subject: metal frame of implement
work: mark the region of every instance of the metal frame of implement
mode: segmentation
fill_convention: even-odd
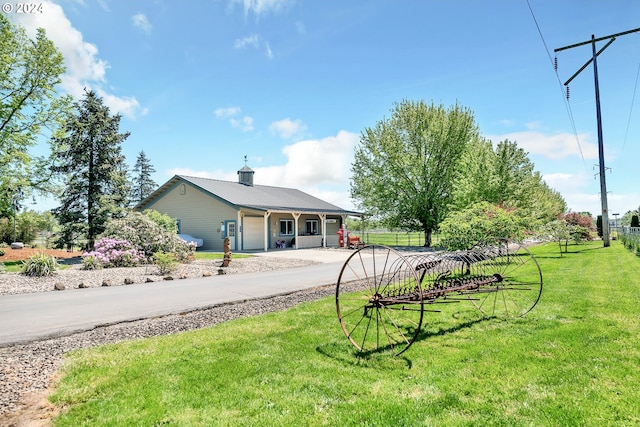
[[[340,272],[336,287],[336,308],[340,324],[346,336],[361,353],[390,349],[399,355],[407,350],[419,336],[426,312],[439,312],[435,304],[469,302],[487,316],[508,317],[524,316],[538,303],[542,290],[542,275],[539,265],[533,256],[524,246],[516,244],[478,247],[468,251],[415,253],[407,255],[387,246],[377,245],[366,246],[357,250],[347,259]]]

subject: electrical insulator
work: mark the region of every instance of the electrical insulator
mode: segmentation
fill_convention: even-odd
[[[566,89],[566,96],[567,100],[569,100],[570,94],[570,88],[567,84]]]
[[[557,71],[558,69],[558,60],[557,55],[554,59],[554,70]]]

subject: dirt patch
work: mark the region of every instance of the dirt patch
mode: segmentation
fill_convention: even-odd
[[[8,247],[0,249],[6,253],[0,257],[0,262],[4,262],[24,260],[33,255],[43,252],[46,254],[51,255],[59,259],[68,259],[78,257],[82,254],[78,251],[68,252],[65,250],[34,248],[12,249]]]
[[[43,390],[45,391],[33,392],[26,395],[21,403],[21,408],[16,411],[7,413],[0,415],[0,425],[11,427],[48,427],[52,425],[52,420],[60,413],[60,409],[48,401],[48,396],[51,390]]]

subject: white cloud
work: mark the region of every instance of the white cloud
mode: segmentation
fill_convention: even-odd
[[[357,134],[341,130],[336,136],[332,136],[317,140],[304,140],[284,147],[282,151],[288,159],[287,164],[280,168],[282,173],[278,179],[293,185],[307,186],[322,183],[342,183],[348,181],[350,174],[350,166],[353,154],[353,148],[360,139]]]
[[[242,4],[246,16],[250,13],[260,16],[269,12],[277,12],[283,9],[283,8],[294,1],[290,0],[230,0],[230,4]]]
[[[543,175],[543,180],[551,187],[562,193],[571,193],[576,192],[583,188],[592,184],[593,178],[584,174],[551,173]]]
[[[134,26],[135,27],[139,29],[146,34],[150,34],[152,29],[152,26],[148,19],[146,15],[142,13],[139,13],[131,17],[132,22]]]
[[[274,55],[269,43],[267,41],[265,44],[265,52],[266,56],[270,59],[273,59]]]
[[[543,176],[543,180],[552,188],[559,192],[563,197],[567,204],[567,208],[572,211],[579,212],[587,211],[596,216],[602,213],[601,199],[597,185],[598,181],[593,176],[586,173],[582,174],[552,173]],[[640,203],[640,193],[621,194],[611,193],[607,197],[607,203],[611,218],[614,212],[622,215],[628,210],[636,208]]]
[[[234,43],[234,48],[239,49],[245,49],[250,48],[255,49],[259,49],[261,45],[260,39],[257,34],[253,34],[243,38],[236,39]],[[265,51],[265,55],[270,59],[273,59],[274,55],[270,45],[268,41],[263,43]]]
[[[291,139],[293,138],[298,139],[306,131],[307,127],[302,121],[298,119],[294,121],[289,118],[285,118],[285,119],[271,123],[269,130],[273,133],[278,134],[282,138],[287,139]]]
[[[511,141],[517,141],[519,147],[532,154],[540,155],[553,160],[561,160],[573,156],[580,158],[584,157],[585,160],[598,158],[598,149],[596,144],[589,142],[589,134],[579,134],[578,137],[580,142],[579,146],[574,134],[568,133],[560,133],[549,135],[540,132],[532,131],[523,131],[498,135],[491,135],[487,137],[495,143],[508,139]]]
[[[254,182],[258,185],[268,185],[293,188],[299,189],[345,209],[353,209],[353,205],[349,197],[350,166],[353,160],[353,149],[359,140],[358,134],[342,130],[337,135],[315,140],[305,140],[285,146],[282,151],[288,159],[284,165],[262,166],[248,165],[255,171]],[[198,171],[187,168],[176,168],[168,171],[168,175],[180,174],[232,181],[237,179],[237,171]]]
[[[238,119],[234,118],[229,118],[229,122],[234,128],[238,128],[244,132],[248,132],[254,129],[253,124],[253,118],[249,116],[242,116],[244,117]]]
[[[79,100],[84,94],[84,89],[93,89],[103,97],[106,105],[115,113],[119,113],[131,119],[144,112],[135,97],[119,97],[109,93],[102,88],[106,85],[106,73],[109,67],[107,60],[99,58],[97,46],[84,40],[82,35],[72,24],[66,16],[61,6],[50,1],[44,0],[42,5],[46,13],[15,15],[17,22],[24,27],[30,38],[35,36],[37,28],[45,28],[48,37],[61,52],[64,58],[67,71],[62,78],[61,89]]]
[[[253,35],[245,37],[241,39],[236,39],[234,43],[234,47],[238,49],[244,49],[248,47],[256,48],[256,50],[259,46],[259,39],[258,35],[254,34]]]
[[[148,108],[142,108],[135,97],[119,97],[106,92],[99,88],[95,92],[104,100],[104,104],[108,106],[112,112],[117,112],[126,117],[134,117],[146,115],[148,112]]]
[[[223,118],[221,119],[232,117],[240,113],[241,111],[240,107],[227,107],[225,108],[216,108],[218,109],[214,110],[214,114],[219,118]]]
[[[253,124],[253,118],[249,116],[244,116],[240,117],[241,109],[240,107],[234,107],[218,108],[213,112],[217,117],[221,119],[228,119],[228,121],[234,128],[238,128],[244,132],[248,132],[254,129]]]

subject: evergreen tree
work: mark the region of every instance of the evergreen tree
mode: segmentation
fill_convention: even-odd
[[[150,195],[158,185],[151,179],[151,174],[156,172],[144,151],[141,151],[138,155],[136,162],[133,169],[134,173],[132,188],[132,203],[136,204],[140,202]]]
[[[120,115],[111,116],[109,110],[95,92],[89,90],[81,101],[75,103],[76,112],[68,115],[62,135],[52,137],[53,145],[57,149],[58,161],[52,168],[54,172],[63,174],[65,182],[65,189],[60,199],[61,205],[53,210],[62,230],[58,245],[69,244],[79,237],[84,237],[87,242],[87,249],[92,251],[97,236],[104,230],[105,223],[110,217],[119,216],[119,210],[126,207],[127,201],[124,197],[123,183],[126,183],[126,169],[120,146],[130,133],[119,133]]]

